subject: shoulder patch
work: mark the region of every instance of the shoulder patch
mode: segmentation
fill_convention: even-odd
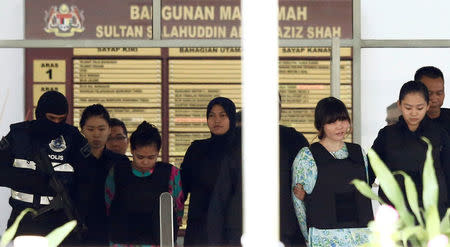
[[[4,150],[8,149],[10,145],[7,139],[5,138],[7,137],[3,137],[0,141],[0,150]]]
[[[90,155],[91,149],[90,151],[90,147],[88,143],[86,143],[80,150],[80,151],[84,158],[86,158]]]

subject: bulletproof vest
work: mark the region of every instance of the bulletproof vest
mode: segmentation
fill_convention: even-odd
[[[111,206],[110,225],[110,239],[113,243],[128,244],[150,244],[159,245],[160,239],[159,197],[161,193],[169,191],[169,182],[172,165],[160,162],[157,162],[152,174],[145,177],[138,177],[133,174],[131,166],[119,165],[115,166],[114,176],[116,192]],[[176,217],[174,214],[174,229],[176,225]]]
[[[354,228],[361,227],[367,227],[368,222],[373,218],[372,208],[370,199],[366,198],[357,191],[354,185],[349,183],[354,179],[358,179],[366,181],[366,171],[360,146],[352,143],[346,143],[349,154],[348,158],[344,159],[336,159],[319,143],[314,143],[310,147],[313,156],[318,170],[318,175],[316,183],[311,194],[305,198],[307,222],[308,226],[323,229]]]
[[[73,180],[74,168],[70,161],[69,156],[70,156],[72,145],[72,136],[68,129],[59,136],[51,140],[40,139],[35,136],[32,136],[32,127],[33,121],[29,121],[11,125],[10,135],[12,144],[11,149],[14,160],[13,166],[17,168],[34,170],[39,173],[40,169],[34,161],[34,158],[40,149],[44,148],[47,152],[48,156],[52,163],[55,172],[58,178],[63,184],[68,185],[70,190]],[[30,207],[37,208],[43,205],[48,205],[51,198],[54,193],[51,189],[45,195],[29,194],[24,191],[18,192],[12,190],[10,201],[11,206],[16,207]],[[69,191],[69,193],[73,193],[73,191]]]

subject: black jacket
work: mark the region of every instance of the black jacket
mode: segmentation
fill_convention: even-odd
[[[399,122],[391,126],[387,126],[380,130],[376,139],[372,147],[391,171],[402,170],[411,176],[416,186],[419,196],[419,203],[422,208],[422,173],[426,155],[427,146],[425,142],[420,139],[423,135],[431,141],[433,149],[432,155],[434,160],[434,164],[439,186],[439,203],[438,205],[441,216],[445,213],[447,198],[446,174],[448,178],[448,169],[450,165],[450,149],[448,135],[446,131],[434,123],[426,115],[415,132],[410,131],[403,117],[399,117]],[[404,192],[404,183],[401,176],[395,176]],[[382,190],[379,192],[381,199],[388,201]]]
[[[240,129],[236,129],[236,137],[233,143],[230,155],[223,160],[222,166],[212,198],[208,213],[208,229],[209,245],[239,246],[242,232],[242,154]],[[303,244],[304,240],[297,222],[291,196],[292,164],[299,150],[304,146],[308,146],[308,142],[302,134],[294,129],[280,125],[279,133],[280,137],[280,165],[279,170],[280,174],[280,239],[286,246]]]
[[[85,221],[89,230],[86,235],[85,244],[100,246],[106,246],[109,244],[107,230],[107,219],[105,203],[105,181],[109,171],[112,167],[118,164],[130,166],[130,162],[127,156],[113,152],[105,148],[102,153],[99,159],[98,159],[91,155],[88,160],[88,165],[81,170],[81,178],[78,184],[78,203],[83,215],[85,216]]]
[[[303,134],[292,128],[280,125],[279,131],[280,151],[280,167],[279,171],[280,191],[280,239],[286,246],[304,244],[305,242],[299,226],[292,201],[292,165],[295,158],[299,151],[304,147],[309,146],[309,144]]]
[[[49,180],[48,176],[42,173],[39,168],[34,163],[34,157],[40,149],[45,149],[48,154],[58,178],[65,186],[69,194],[76,204],[77,189],[76,185],[79,180],[79,172],[86,163],[86,158],[90,155],[90,151],[87,141],[79,132],[76,128],[65,123],[60,125],[56,132],[43,134],[38,121],[34,120],[19,123],[11,125],[10,131],[7,136],[2,139],[0,146],[0,186],[8,187],[14,190],[10,199],[10,203],[12,210],[8,225],[9,227],[21,211],[28,207],[39,209],[46,206],[45,201],[51,196],[55,195],[55,191],[49,186]],[[21,222],[17,234],[31,234],[46,235],[52,230],[68,221],[62,209],[54,211],[45,214],[34,219],[27,215]],[[26,194],[33,196],[33,202],[28,202],[20,197]]]
[[[242,233],[242,157],[241,134],[241,128],[236,128],[236,137],[232,144],[230,154],[222,159],[220,173],[217,179],[217,182],[211,197],[208,211],[207,232],[209,246],[240,246],[240,240]]]
[[[212,193],[221,168],[222,161],[230,152],[231,144],[235,136],[234,131],[229,132],[222,136],[213,136],[208,139],[195,141],[191,144],[186,153],[181,168],[181,176],[183,191],[186,197],[190,194],[187,226],[184,241],[184,246],[194,246],[207,245],[208,239],[206,232],[208,209]]]
[[[441,108],[440,116],[436,118],[432,119],[432,121],[438,124],[448,132],[446,133],[450,133],[450,109],[446,108]]]

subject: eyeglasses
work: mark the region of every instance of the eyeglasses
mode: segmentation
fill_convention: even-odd
[[[108,141],[122,141],[126,139],[128,137],[124,136],[120,135],[121,136],[110,137],[106,140]]]

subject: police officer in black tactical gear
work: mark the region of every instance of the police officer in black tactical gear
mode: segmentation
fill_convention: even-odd
[[[51,206],[52,198],[56,195],[48,176],[42,171],[40,166],[36,164],[36,155],[43,149],[50,160],[57,178],[64,186],[71,198],[75,201],[77,174],[78,169],[85,164],[85,160],[90,154],[89,146],[86,140],[75,127],[65,123],[68,111],[68,103],[64,95],[56,91],[48,91],[41,96],[35,111],[36,120],[16,123],[10,126],[10,132],[0,140],[0,186],[11,188],[11,196],[9,200],[12,210],[8,223],[8,228],[24,208],[30,208],[38,210]],[[21,221],[16,235],[46,235],[56,228],[69,221],[67,215],[62,208],[56,208],[35,217],[29,214]]]

